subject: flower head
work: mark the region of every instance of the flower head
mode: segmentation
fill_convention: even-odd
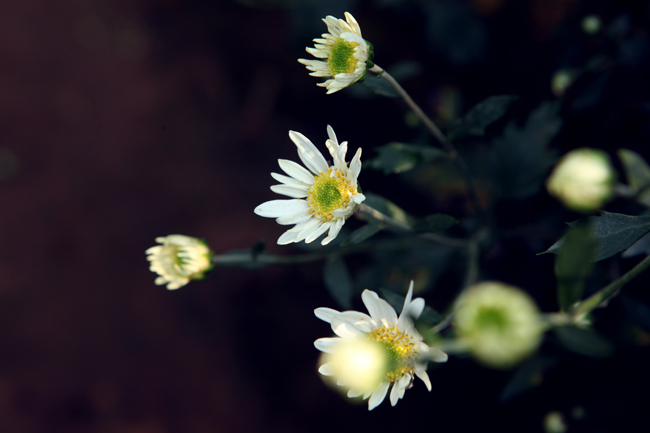
[[[268,201],[255,208],[254,212],[260,216],[275,218],[280,225],[296,225],[281,236],[276,243],[281,245],[303,241],[310,243],[328,231],[328,235],[320,242],[325,245],[332,241],[339,233],[346,219],[352,215],[365,198],[359,191],[357,179],[361,169],[361,149],[358,150],[349,165],[344,161],[347,150],[347,141],[339,144],[332,128],[328,125],[327,130],[329,138],[326,143],[335,164],[330,167],[324,157],[311,141],[298,132],[290,131],[289,136],[297,147],[299,157],[307,169],[292,161],[279,159],[280,168],[289,176],[274,173],[270,175],[282,184],[271,186],[271,191],[291,197],[290,199]]]
[[[182,235],[171,235],[156,238],[156,242],[162,244],[150,248],[146,251],[147,259],[151,262],[150,267],[151,271],[159,274],[155,281],[157,285],[167,284],[167,289],[172,290],[177,289],[187,284],[191,280],[199,280],[204,278],[206,273],[213,268],[211,261],[212,253],[207,244],[202,240]]]
[[[615,180],[615,175],[608,156],[605,152],[596,149],[582,148],[570,152],[563,157],[557,165],[548,180],[546,185],[549,193],[559,199],[569,208],[579,212],[588,212],[598,209],[613,197],[613,184]]]
[[[475,285],[469,289],[454,319],[454,325],[460,344],[465,347],[481,362],[489,366],[499,368],[508,368],[519,362],[532,353],[539,345],[544,331],[538,308],[531,297],[518,288],[497,282],[484,282]]]
[[[393,308],[373,291],[365,290],[362,294],[362,299],[370,315],[355,311],[340,312],[327,308],[319,308],[314,311],[318,318],[331,324],[331,328],[338,337],[322,338],[315,341],[315,347],[324,353],[323,362],[318,371],[323,375],[334,378],[339,386],[348,386],[347,396],[351,398],[362,396],[364,400],[369,398],[368,407],[370,411],[383,401],[391,385],[390,401],[393,406],[403,397],[406,390],[411,387],[415,376],[419,377],[430,392],[431,383],[426,371],[427,361],[445,362],[448,358],[445,353],[424,343],[421,336],[413,325],[411,317],[418,318],[424,309],[424,300],[420,298],[412,299],[413,289],[412,281],[399,318]]]
[[[314,38],[315,48],[305,48],[314,57],[325,60],[316,60],[298,59],[298,61],[306,66],[312,76],[331,78],[317,86],[326,87],[328,95],[351,85],[365,78],[368,63],[372,57],[372,45],[362,38],[360,27],[352,15],[346,11],[346,21],[329,16],[323,19],[328,28],[328,33],[322,34],[322,38]]]

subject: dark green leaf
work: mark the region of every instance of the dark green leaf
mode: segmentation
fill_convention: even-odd
[[[625,149],[620,149],[618,152],[619,157],[624,167],[628,183],[635,193],[642,191],[650,187],[650,168],[642,157],[638,153]]]
[[[591,273],[594,258],[596,253],[597,243],[593,237],[588,223],[584,222],[583,223],[571,228],[565,236],[565,240],[559,250],[555,265],[555,272],[558,282],[558,301],[561,311],[569,311],[572,305],[581,299],[584,289],[585,282]]]
[[[504,403],[521,394],[542,384],[545,371],[557,363],[556,359],[544,358],[538,355],[522,363],[514,373],[502,391],[499,397],[500,402]]]
[[[501,118],[506,112],[509,107],[519,97],[511,95],[501,95],[489,97],[475,106],[462,118],[456,121],[452,126],[448,135],[450,140],[454,141],[472,135],[477,136],[481,136],[485,134],[485,128]]]
[[[601,211],[601,215],[597,216],[589,217],[588,220],[592,228],[592,233],[598,244],[598,248],[594,261],[598,261],[612,256],[631,247],[634,243],[650,231],[650,215],[632,216]],[[544,253],[557,253],[560,248],[565,241],[565,237],[563,237],[546,251]],[[569,222],[569,226],[573,227],[577,225],[579,221]]]
[[[372,169],[381,170],[386,174],[397,173],[407,171],[422,163],[431,161],[436,159],[445,158],[447,154],[441,150],[431,147],[414,145],[397,142],[393,142],[376,148],[378,155],[365,164]]]
[[[524,126],[520,128],[513,123],[507,125],[502,136],[492,140],[491,159],[492,178],[502,198],[515,199],[522,199],[537,193],[541,188],[549,170],[555,160],[555,155],[546,148],[562,126],[562,120],[557,113],[559,108],[558,103],[544,103],[531,113]]]
[[[329,292],[342,308],[347,309],[351,308],[352,304],[353,288],[353,284],[346,265],[342,259],[337,256],[332,256],[326,262],[324,268],[324,282]]]
[[[357,244],[362,242],[368,239],[373,236],[380,231],[386,227],[382,224],[373,223],[369,223],[354,231],[350,236],[346,244]]]
[[[383,96],[390,97],[394,98],[400,96],[391,85],[387,81],[380,77],[372,74],[368,74],[367,78],[360,84],[372,92],[378,95]]]
[[[421,219],[416,222],[413,226],[414,231],[417,233],[434,233],[446,230],[458,224],[458,220],[448,215],[442,214],[432,214]]]
[[[410,219],[406,212],[392,202],[377,194],[369,192],[365,193],[366,199],[363,203],[385,215],[405,224],[410,225],[409,219]]]
[[[569,326],[559,327],[554,330],[561,344],[568,349],[574,352],[585,356],[599,358],[604,358],[612,355],[614,348],[611,342],[592,330]]]

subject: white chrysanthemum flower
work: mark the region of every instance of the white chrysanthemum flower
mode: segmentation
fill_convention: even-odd
[[[360,161],[361,153],[360,147],[348,166],[345,160],[347,141],[339,144],[332,128],[328,125],[327,130],[329,138],[325,143],[333,159],[333,166],[329,166],[324,157],[311,141],[298,132],[290,131],[289,136],[297,147],[300,159],[309,170],[290,160],[278,159],[279,166],[288,176],[271,172],[271,176],[283,184],[271,186],[271,191],[294,198],[290,199],[268,201],[258,206],[254,211],[257,215],[273,218],[281,225],[296,225],[281,236],[276,243],[281,245],[303,241],[310,243],[328,231],[328,235],[320,242],[325,245],[332,241],[339,233],[346,219],[351,216],[365,199],[364,195],[360,193],[357,180],[362,165]]]
[[[306,66],[312,76],[331,78],[317,86],[326,87],[328,94],[338,91],[366,77],[367,63],[372,57],[372,45],[363,39],[359,25],[350,13],[345,12],[346,21],[329,16],[323,19],[327,26],[329,33],[322,34],[322,38],[314,38],[315,48],[306,47],[307,51],[315,57],[322,60],[316,60],[298,59],[298,61]]]
[[[472,353],[477,360],[490,367],[508,368],[518,363],[535,351],[540,344],[544,328],[538,308],[533,299],[519,288],[498,282],[482,282],[469,289],[453,321],[460,347],[464,347]]]
[[[172,290],[180,288],[193,280],[199,280],[204,278],[206,273],[212,269],[213,265],[211,261],[212,253],[207,244],[202,240],[182,235],[171,235],[156,238],[156,242],[162,244],[150,248],[146,251],[147,259],[151,262],[150,267],[151,271],[159,274],[155,281],[157,285],[167,284],[167,289]]]
[[[327,308],[319,308],[314,311],[318,318],[331,324],[331,328],[338,337],[317,339],[314,344],[316,348],[323,352],[323,363],[318,370],[322,375],[332,377],[338,385],[348,387],[347,396],[351,398],[362,396],[366,399],[370,398],[368,404],[369,411],[373,409],[383,401],[391,384],[390,401],[393,406],[403,397],[406,390],[411,387],[415,376],[419,377],[431,392],[431,383],[426,371],[427,361],[446,362],[448,357],[445,353],[424,343],[422,338],[413,325],[411,318],[419,317],[425,306],[424,300],[420,298],[412,300],[413,282],[411,283],[399,318],[393,308],[373,291],[365,290],[362,294],[362,299],[370,315],[355,311],[340,312]]]
[[[556,166],[546,184],[548,192],[559,199],[569,208],[579,212],[590,212],[598,209],[613,197],[613,185],[616,177],[608,155],[600,150],[585,148],[581,148],[572,151],[565,155]]]

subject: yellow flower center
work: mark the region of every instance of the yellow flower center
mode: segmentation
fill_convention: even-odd
[[[309,194],[307,198],[311,213],[322,221],[330,221],[334,219],[332,212],[337,209],[345,208],[349,205],[350,197],[356,193],[356,191],[342,173],[337,168],[330,168],[324,173],[319,173],[315,178],[314,184],[310,186],[308,190]]]
[[[333,77],[340,73],[351,73],[355,71],[358,60],[354,57],[355,47],[360,45],[359,43],[347,41],[340,37],[333,45],[328,60],[329,71]]]
[[[413,363],[415,358],[417,358],[417,352],[410,336],[396,327],[391,327],[381,326],[370,332],[365,334],[366,338],[381,344],[385,350],[387,361],[385,380],[389,382],[395,382],[401,379],[405,375],[413,372]]]

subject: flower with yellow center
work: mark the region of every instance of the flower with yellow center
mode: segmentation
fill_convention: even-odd
[[[171,235],[156,238],[156,242],[163,244],[146,249],[147,258],[150,262],[150,270],[160,275],[154,280],[157,285],[167,284],[167,289],[172,290],[177,289],[187,284],[191,280],[200,280],[204,278],[207,272],[213,268],[211,261],[213,254],[205,242],[196,238],[182,235]]]
[[[298,59],[298,61],[306,66],[312,76],[331,78],[317,86],[326,87],[329,95],[365,78],[367,68],[372,66],[372,45],[363,39],[359,25],[350,13],[345,12],[346,21],[329,16],[323,19],[328,28],[329,33],[322,34],[322,38],[314,38],[315,48],[305,48],[314,57],[325,60],[316,60]]]
[[[299,157],[307,169],[292,161],[279,159],[278,163],[287,176],[271,172],[272,177],[282,184],[271,186],[271,191],[291,197],[292,199],[268,201],[255,208],[254,212],[260,216],[275,218],[280,225],[296,225],[281,236],[276,243],[282,245],[303,241],[310,243],[328,231],[328,235],[321,242],[323,246],[335,239],[347,218],[351,216],[365,199],[364,195],[360,193],[357,181],[361,168],[361,149],[359,149],[348,165],[345,161],[347,142],[339,144],[333,129],[328,125],[327,130],[329,138],[326,145],[333,159],[333,165],[329,166],[324,157],[311,141],[298,132],[290,131],[289,136],[297,147]]]
[[[347,396],[351,398],[362,396],[364,400],[369,398],[368,407],[370,411],[383,401],[391,385],[390,402],[394,407],[403,396],[406,390],[411,387],[415,376],[419,377],[431,392],[431,383],[426,371],[427,361],[447,362],[447,354],[424,343],[421,336],[413,326],[412,319],[419,317],[424,308],[424,300],[420,298],[412,299],[413,289],[413,281],[411,283],[399,318],[393,308],[373,291],[365,290],[362,294],[362,299],[370,315],[355,311],[340,312],[327,308],[319,308],[314,311],[318,318],[331,324],[331,328],[338,337],[322,338],[315,341],[315,347],[324,353],[319,371],[324,376],[333,378],[338,385],[348,387]]]

